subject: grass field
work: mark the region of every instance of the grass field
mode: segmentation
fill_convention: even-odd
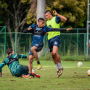
[[[36,67],[37,67],[35,59],[33,63],[33,64],[35,72],[36,72],[42,77],[39,79],[40,78],[28,79],[17,77],[12,76],[7,66],[6,66],[2,69],[4,77],[0,77],[0,90],[90,90],[90,76],[87,75],[87,70],[89,70],[90,68],[90,62],[88,61],[81,61],[83,62],[83,66],[82,67],[78,67],[77,65],[78,61],[62,61],[62,65],[64,69],[62,76],[58,78],[56,76],[56,68],[53,62],[54,61],[41,61],[42,67],[42,69],[41,70],[37,70]],[[26,60],[19,60],[21,64],[26,65],[28,65],[28,61]],[[0,62],[1,64],[1,59]]]

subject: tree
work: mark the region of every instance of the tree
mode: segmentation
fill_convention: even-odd
[[[64,26],[67,26],[65,27],[72,25],[70,26],[77,27],[84,27],[84,23],[86,19],[85,16],[86,18],[87,6],[87,0],[47,0],[47,9],[51,10],[51,11],[55,10],[62,15],[65,15],[63,16],[67,17],[68,21],[66,22]],[[62,27],[64,23],[61,23],[61,25]]]
[[[28,15],[29,15],[29,19],[33,17],[34,16],[30,17],[31,14],[32,16],[33,10],[33,5],[35,4],[36,0],[8,0],[10,1],[6,0],[0,0],[0,16],[2,16],[2,18],[7,28],[8,32],[21,32],[22,31],[25,24],[28,19]],[[15,46],[14,39],[11,33],[10,34],[10,40],[12,44],[12,48],[14,49],[14,44]],[[21,37],[18,37],[18,41],[16,42],[19,42],[20,38]]]

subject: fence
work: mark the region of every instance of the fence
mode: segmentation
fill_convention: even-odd
[[[69,56],[73,58],[74,56],[77,60],[77,56],[79,59],[81,55],[82,58],[86,58],[86,33],[79,33],[73,32],[75,33],[61,33],[61,37],[60,35],[61,40],[60,49],[59,47],[58,53],[59,53],[61,57],[65,57],[67,59],[66,57],[70,57]],[[6,49],[9,48],[13,48],[14,51],[15,49],[15,53],[24,54],[28,55],[30,44],[31,46],[32,38],[32,34],[28,33],[22,33],[16,32],[18,33],[13,32],[5,33],[6,32],[1,32],[0,35],[2,38],[5,38],[5,37],[2,37],[6,34],[6,44],[5,43]],[[44,37],[44,46],[43,51],[42,49],[43,55],[39,58],[45,57],[43,58],[47,60],[51,59],[51,57],[48,47],[48,43],[47,36],[46,34]],[[4,47],[0,49],[0,58],[3,58],[7,56],[4,54],[5,47]],[[0,44],[1,42],[3,40],[0,40]],[[42,53],[39,53],[40,56]]]
[[[0,50],[1,58],[2,56],[5,57],[6,55],[6,26],[0,26]],[[2,33],[2,34],[1,35],[1,33]]]

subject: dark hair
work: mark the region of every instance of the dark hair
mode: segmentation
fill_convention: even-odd
[[[13,49],[12,51],[12,48],[8,48],[7,51],[7,53],[8,55],[12,53]]]
[[[44,18],[39,18],[38,21],[43,20],[41,21],[45,21]]]
[[[45,14],[49,12],[52,16],[52,14],[50,10],[46,10],[48,11],[45,11]]]

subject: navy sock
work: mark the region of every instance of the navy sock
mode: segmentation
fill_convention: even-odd
[[[39,60],[37,63],[38,64],[40,64]]]

